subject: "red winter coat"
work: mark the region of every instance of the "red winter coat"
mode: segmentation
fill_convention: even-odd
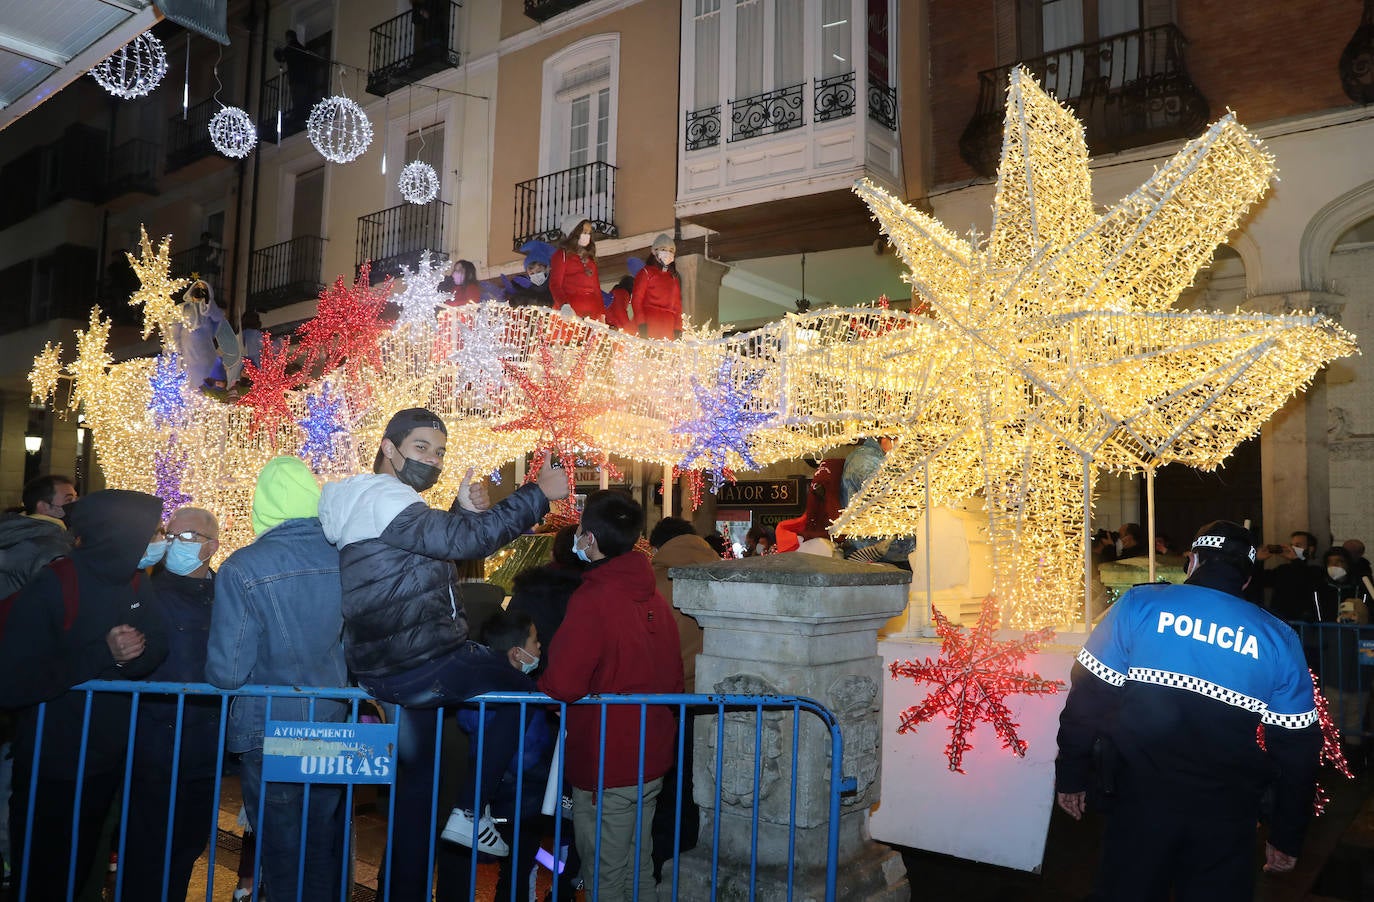
[[[450,306],[462,306],[467,304],[480,302],[482,295],[481,285],[475,282],[455,286],[450,300],[444,302]]]
[[[581,258],[574,252],[559,249],[553,254],[549,286],[556,310],[567,303],[580,317],[604,321],[605,313],[596,261],[592,257]]]
[[[651,563],[641,552],[631,551],[595,564],[584,572],[582,583],[569,600],[566,616],[555,635],[548,653],[548,667],[539,681],[539,688],[555,699],[571,702],[596,693],[680,693],[684,686],[678,631],[672,609],[657,591]],[[608,705],[606,719],[605,787],[631,786],[639,782],[640,711],[637,705]],[[573,786],[593,791],[597,788],[601,714],[597,705],[569,706],[566,727],[566,777]],[[649,706],[646,717],[644,781],[662,776],[673,763],[676,725],[672,707]]]
[[[631,297],[630,291],[617,287],[611,290],[612,301],[611,306],[605,310],[605,321],[610,326],[628,332],[633,332],[637,331],[628,309]]]
[[[654,263],[649,263],[635,276],[632,302],[636,325],[647,326],[647,336],[651,338],[674,338],[676,332],[682,328],[681,322],[682,306],[680,283],[676,275]]]

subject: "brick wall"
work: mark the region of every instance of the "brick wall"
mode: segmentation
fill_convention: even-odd
[[[1255,3],[1248,0],[1176,0],[1177,23],[1189,42],[1185,61],[1192,80],[1209,102],[1214,120],[1231,107],[1245,125],[1257,126],[1269,121],[1351,105],[1341,89],[1337,67],[1339,56],[1360,22],[1361,0],[1293,0]],[[948,0],[932,0],[929,6],[933,164],[931,184],[938,186],[974,178],[975,174],[958,155],[958,139],[974,111],[978,97],[978,71],[995,67],[995,2],[991,0],[968,6]]]

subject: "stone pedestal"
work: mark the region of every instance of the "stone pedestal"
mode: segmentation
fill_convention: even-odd
[[[909,574],[897,569],[800,554],[781,554],[672,570],[675,603],[705,629],[704,649],[697,662],[697,692],[797,695],[817,700],[835,713],[844,738],[842,775],[856,779],[858,791],[841,796],[837,899],[906,900],[911,896],[900,854],[869,839],[869,809],[879,799],[881,706],[885,676],[877,648],[877,630],[906,606]],[[793,718],[790,712],[764,711],[761,759],[754,758],[760,731],[753,712],[726,715],[722,772],[717,774],[718,729],[715,715],[696,718],[694,796],[702,815],[698,847],[682,856],[680,899],[711,899],[734,899],[750,898],[750,857],[757,791],[757,878],[753,898],[765,900],[787,899],[787,865],[794,865],[793,900],[824,899],[830,791],[831,733],[818,717],[804,712],[800,717],[793,806]],[[721,802],[718,848],[712,849],[718,776]],[[713,882],[712,855],[719,856]],[[795,848],[789,831],[795,823]]]

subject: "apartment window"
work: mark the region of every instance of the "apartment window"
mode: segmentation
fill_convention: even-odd
[[[618,35],[600,35],[578,42],[546,61],[544,71],[544,94],[541,120],[541,175],[597,162],[614,163],[618,88]]]
[[[821,33],[821,75],[825,78],[841,75],[854,71],[850,20],[852,0],[822,0]]]
[[[721,0],[695,0],[695,10],[693,22],[694,44],[694,68],[692,109],[699,110],[716,106],[720,101],[720,68]]]
[[[804,83],[805,19],[803,0],[736,0],[735,9],[736,46],[735,98],[744,98]]]

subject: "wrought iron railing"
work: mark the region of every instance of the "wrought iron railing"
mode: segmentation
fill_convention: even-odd
[[[209,121],[220,108],[220,104],[211,97],[188,108],[185,116],[175,115],[169,119],[168,144],[166,168],[168,172],[185,166],[197,160],[215,153],[209,134]]]
[[[361,217],[358,221],[357,258],[359,264],[371,260],[371,280],[374,284],[389,275],[399,275],[401,263],[413,268],[417,265],[422,252],[426,250],[445,260],[444,226],[451,204],[437,200],[425,205],[405,203]]]
[[[742,140],[768,134],[778,133],[799,127],[804,124],[803,98],[803,83],[744,98],[731,100],[732,141]]]
[[[896,131],[898,122],[897,91],[895,87],[878,83],[870,83],[868,87],[867,108],[869,119],[891,130]]]
[[[258,132],[261,140],[276,143],[305,129],[311,107],[324,96],[324,87],[321,79],[319,84],[308,83],[299,86],[294,93],[288,75],[282,74],[265,82],[261,91],[258,121]],[[298,100],[302,109],[296,109]]]
[[[586,0],[524,0],[524,12],[526,16],[538,22],[542,22],[558,14],[572,9],[588,1]]]
[[[132,192],[156,194],[157,144],[143,139],[132,139],[121,144],[112,150],[107,162],[103,196],[107,200]]]
[[[815,122],[825,122],[847,117],[853,114],[856,102],[855,75],[852,71],[848,73],[815,80],[813,94],[813,113]]]
[[[717,105],[710,108],[686,112],[685,147],[689,152],[719,145],[721,129],[720,117],[721,107]]]
[[[221,294],[222,278],[227,256],[224,249],[219,245],[203,243],[172,254],[170,258],[170,275],[176,278],[198,278],[207,282],[215,292],[215,298],[219,305],[227,308],[230,302]]]
[[[1036,58],[1019,61],[1048,91],[1073,108],[1085,127],[1088,149],[1093,153],[1114,152],[1131,147],[1188,137],[1204,126],[1210,113],[1207,101],[1188,76],[1184,59],[1185,37],[1173,24],[1127,32],[1097,41],[1060,49]],[[1000,154],[1005,95],[1011,66],[981,71],[979,105],[959,141],[961,157],[982,176],[994,174]]]
[[[563,170],[520,183],[515,186],[515,206],[513,246],[518,250],[525,242],[536,239],[556,242],[562,237],[561,226],[563,219],[570,215],[577,215],[590,221],[597,232],[607,237],[617,237],[618,230],[614,220],[616,167],[599,161]]]
[[[254,251],[250,259],[248,300],[251,307],[258,310],[271,309],[315,296],[323,289],[322,274],[325,239],[317,236],[301,236]]]
[[[367,91],[375,95],[382,96],[437,72],[459,65],[457,30],[459,3],[429,0],[371,29]]]

